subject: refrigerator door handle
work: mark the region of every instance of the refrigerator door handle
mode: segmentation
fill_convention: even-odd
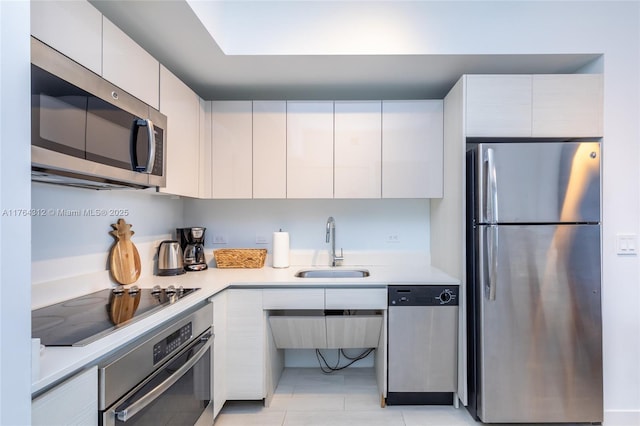
[[[479,285],[479,289],[490,302],[496,300],[496,288],[498,264],[497,247],[497,226],[493,225],[480,227],[478,235],[478,250],[479,268],[478,273]]]
[[[494,154],[494,148],[487,148],[485,152],[485,156],[486,170],[485,168],[486,178],[485,180],[486,184],[485,194],[486,198],[485,206],[486,210],[486,219],[488,223],[493,224],[498,223],[498,197],[497,178]]]
[[[489,267],[488,286],[488,298],[491,302],[496,300],[496,290],[498,266],[498,234],[496,225],[491,225],[487,227],[488,235],[488,246],[487,255]]]

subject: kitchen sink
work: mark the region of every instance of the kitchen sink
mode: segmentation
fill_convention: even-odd
[[[305,278],[361,278],[370,276],[369,270],[364,269],[310,269],[306,270],[302,270],[298,271],[295,275],[296,277]]]

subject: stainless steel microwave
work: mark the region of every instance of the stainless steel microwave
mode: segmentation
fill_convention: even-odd
[[[158,111],[36,39],[31,38],[31,147],[32,181],[100,189],[165,187],[166,146],[165,135],[167,118]]]

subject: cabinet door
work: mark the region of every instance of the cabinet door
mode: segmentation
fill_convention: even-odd
[[[159,110],[159,73],[159,62],[110,21],[103,17],[103,77],[111,82],[155,108]]]
[[[197,95],[165,67],[161,67],[161,77],[160,81],[161,99],[160,111],[167,116],[166,142],[167,141],[166,187],[160,189],[161,192],[192,197],[199,197],[199,151],[200,147],[199,132],[200,100]]]
[[[31,425],[41,425],[45,426],[58,425],[98,425],[98,381],[97,366],[93,366],[87,370],[78,374],[36,398],[32,402],[32,414]]]
[[[35,37],[99,75],[102,75],[102,14],[88,2],[84,1],[37,0],[30,3],[31,34]]]
[[[533,75],[533,84],[532,137],[599,137],[603,135],[603,87],[602,76],[598,74],[568,74],[564,75]]]
[[[333,102],[329,101],[313,102],[287,102],[287,198],[333,198]]]
[[[287,141],[286,128],[287,124],[286,111],[286,101],[253,101],[253,198],[263,198],[282,199],[286,198],[287,178],[286,174],[287,162]]]
[[[382,185],[381,178],[381,128],[382,122],[380,101],[361,101],[357,102],[345,101],[335,101],[335,166],[334,171],[335,187],[334,194],[335,198],[380,198]]]
[[[265,398],[265,321],[262,306],[262,290],[242,289],[226,290],[227,296],[227,344],[226,361],[227,400],[260,399]]]
[[[252,198],[252,101],[212,101],[212,108],[212,172],[213,176],[212,191],[213,198],[230,199],[242,198],[247,199]]]
[[[226,301],[228,292],[224,291],[214,296],[212,300],[214,313],[213,324],[213,329],[215,337],[214,341],[213,358],[213,394],[214,418],[219,413],[227,399],[227,394],[226,385],[227,379],[226,370],[227,364],[226,350],[227,332],[226,334],[227,324],[227,305]]]
[[[471,137],[531,137],[532,98],[532,75],[468,75],[466,79],[466,136]]]
[[[437,198],[443,196],[443,102],[439,100],[417,100],[415,101],[383,101],[382,106],[382,198]]]
[[[199,155],[199,170],[200,174],[199,179],[199,198],[206,199],[212,198],[212,184],[213,180],[212,167],[212,119],[211,115],[212,102],[200,99],[200,111],[199,124],[200,128],[199,135],[200,144]]]

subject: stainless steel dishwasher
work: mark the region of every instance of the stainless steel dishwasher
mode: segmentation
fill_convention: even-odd
[[[457,385],[458,290],[458,286],[444,285],[390,285],[388,289],[388,382],[387,405],[413,405],[452,404]]]

